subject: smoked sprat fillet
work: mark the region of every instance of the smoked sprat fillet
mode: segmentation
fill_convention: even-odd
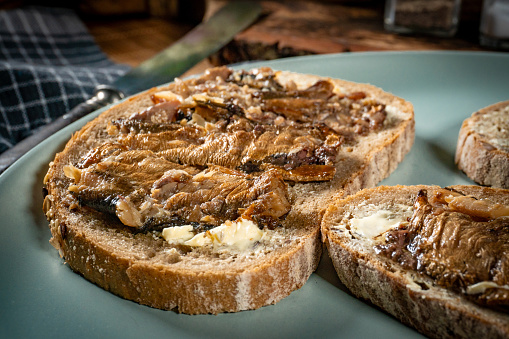
[[[76,133],[51,164],[44,183],[47,191],[44,207],[53,237],[51,241],[71,268],[98,285],[124,298],[154,307],[192,314],[230,312],[257,308],[276,302],[302,286],[316,267],[320,256],[319,225],[322,212],[332,197],[352,193],[364,187],[373,186],[395,169],[413,144],[414,130],[412,105],[373,86],[308,75],[275,71],[265,68],[248,71],[236,71],[223,67],[210,70],[200,77],[184,81],[179,79],[166,87],[153,89],[133,97],[109,109]]]
[[[509,331],[509,190],[464,185],[443,188],[436,186],[383,186],[363,190],[354,195],[335,201],[325,212],[322,222],[322,235],[340,279],[356,296],[369,300],[406,324],[415,328],[427,336],[437,338],[508,338]]]

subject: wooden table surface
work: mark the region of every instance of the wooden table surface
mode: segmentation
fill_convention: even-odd
[[[244,31],[238,34],[231,43],[189,71],[185,75],[198,73],[213,65],[222,65],[241,61],[270,59],[301,55],[332,53],[344,53],[361,51],[418,50],[489,50],[480,46],[478,40],[478,30],[482,0],[463,0],[458,33],[453,38],[444,38],[422,35],[399,35],[386,31],[383,26],[384,1],[374,1],[362,0],[352,1],[330,0],[328,1],[262,1],[263,13],[259,20]],[[163,18],[152,15],[132,16],[115,15],[117,16],[85,16],[84,21],[100,46],[114,61],[135,66],[170,45],[191,29],[196,24],[170,17]],[[205,18],[223,5],[225,1],[207,0],[204,12]]]

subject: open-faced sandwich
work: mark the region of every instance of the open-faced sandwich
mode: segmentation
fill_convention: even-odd
[[[509,190],[467,185],[442,188],[435,186],[384,186],[363,190],[358,193],[337,201],[329,207],[324,215],[322,226],[323,238],[340,279],[356,296],[370,301],[393,315],[404,323],[433,338],[509,338]]]
[[[209,70],[202,76],[184,81],[179,79],[165,87],[153,89],[133,97],[109,109],[78,131],[51,163],[44,183],[47,193],[44,204],[52,235],[51,243],[71,268],[99,286],[124,298],[154,307],[192,314],[230,312],[252,309],[275,303],[303,285],[317,266],[321,254],[320,227],[322,211],[333,198],[373,186],[392,172],[410,149],[414,138],[414,116],[411,104],[370,85],[261,68],[249,71],[238,71],[223,67]]]

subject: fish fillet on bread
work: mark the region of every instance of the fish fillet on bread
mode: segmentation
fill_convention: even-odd
[[[419,185],[415,186],[383,186],[363,190],[343,199],[339,199],[326,210],[322,223],[323,239],[338,275],[347,288],[356,296],[370,301],[409,326],[432,338],[509,338],[509,190],[476,186],[463,185],[444,187]]]
[[[323,210],[332,199],[375,185],[392,172],[411,148],[414,138],[414,112],[410,103],[373,86],[329,78],[261,68],[248,71],[220,67],[209,70],[201,76],[186,80],[177,79],[169,85],[144,92],[108,109],[77,132],[51,163],[44,181],[46,195],[43,208],[48,219],[52,237],[50,241],[70,268],[101,287],[119,296],[148,306],[191,314],[231,312],[254,309],[275,303],[303,285],[317,266],[321,254],[320,223]]]

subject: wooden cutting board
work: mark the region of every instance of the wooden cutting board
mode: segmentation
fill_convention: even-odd
[[[262,17],[248,29],[241,33],[228,45],[210,58],[212,64],[219,65],[252,60],[267,60],[291,56],[362,51],[413,50],[481,50],[477,35],[481,0],[464,0],[462,15],[458,32],[454,38],[443,38],[421,35],[406,36],[394,34],[385,30],[383,26],[384,1],[322,1],[318,2],[306,1],[279,2],[273,1],[262,1],[264,10]],[[207,12],[216,10],[214,6],[221,6],[221,1],[212,1]]]
[[[184,74],[186,76],[203,72],[208,67],[252,60],[268,60],[292,56],[361,51],[418,50],[487,50],[478,45],[478,30],[482,0],[462,0],[462,10],[459,30],[455,37],[446,39],[430,36],[406,36],[394,34],[386,31],[383,26],[384,0],[332,0],[304,1],[262,1],[263,15],[256,22],[243,32],[237,35],[231,43]],[[99,45],[114,61],[135,66],[151,57],[174,42],[195,25],[181,18],[152,15],[102,15],[96,14],[86,20],[86,24]],[[161,0],[167,5],[176,1],[191,2],[202,10],[197,4],[206,3],[205,19],[222,6],[226,1],[214,0]],[[85,0],[87,4],[99,0]],[[152,0],[144,4],[157,2]],[[158,14],[167,12],[158,10]]]

